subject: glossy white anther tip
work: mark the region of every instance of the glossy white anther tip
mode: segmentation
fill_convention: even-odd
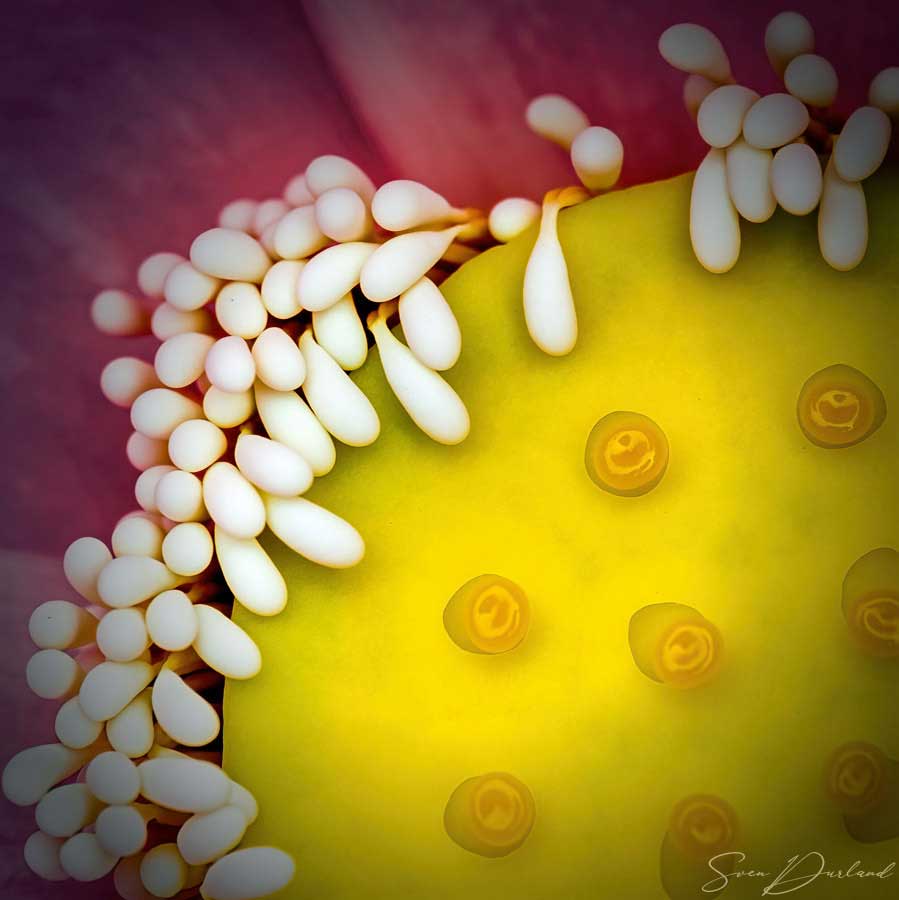
[[[702,75],[717,83],[725,83],[731,79],[731,69],[727,55],[719,39],[708,29],[700,25],[689,23],[680,23],[672,26],[665,30],[659,38],[658,49],[662,56],[672,67],[688,73]]]

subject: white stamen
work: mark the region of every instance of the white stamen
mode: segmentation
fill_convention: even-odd
[[[8,800],[17,806],[30,806],[35,804],[55,785],[69,777],[85,765],[96,753],[94,746],[83,750],[73,750],[59,743],[34,746],[21,751],[11,758],[4,768],[2,778],[2,790]]]
[[[224,462],[217,462],[207,471],[203,480],[203,496],[209,515],[216,524],[232,535],[238,538],[253,538],[265,528],[265,509],[257,491],[232,463]]]
[[[280,613],[285,607],[287,600],[287,588],[283,577],[266,552],[256,539],[236,539],[220,528],[216,528],[215,536],[216,554],[225,580],[238,602],[256,615],[271,616]]]
[[[534,133],[551,141],[568,151],[576,136],[589,126],[589,120],[582,110],[568,98],[557,94],[545,94],[532,99],[526,108],[525,117],[528,126]]]
[[[203,374],[206,355],[216,340],[209,335],[189,332],[177,335],[163,342],[157,350],[154,361],[155,372],[162,384],[171,388],[183,388],[193,383]]]
[[[741,133],[746,113],[759,98],[757,93],[741,85],[731,84],[718,87],[704,99],[697,113],[697,124],[700,135],[708,145],[718,148],[727,148],[738,139]]]
[[[822,255],[829,265],[840,271],[847,271],[857,266],[863,259],[867,248],[868,234],[868,222],[866,200],[861,183],[844,181],[835,170],[833,156],[825,169],[818,219],[818,238]]]
[[[561,356],[570,352],[575,345],[578,333],[576,312],[566,263],[557,232],[558,213],[562,207],[561,194],[569,192],[550,191],[544,200],[540,229],[528,261],[524,278],[523,301],[526,324],[531,337],[540,349],[550,355]],[[572,191],[570,196],[583,198],[584,194]]]
[[[84,676],[84,672],[72,656],[59,649],[45,649],[38,651],[31,656],[26,666],[26,682],[31,691],[43,699],[54,700],[64,700],[76,694]]]
[[[69,838],[94,821],[102,808],[102,804],[92,793],[86,784],[75,783],[57,787],[47,793],[38,803],[35,810],[35,820],[40,830],[51,837]]]
[[[203,398],[203,411],[207,419],[222,428],[230,428],[238,426],[247,420],[255,410],[255,401],[253,391],[249,389],[244,391],[236,392],[229,392],[223,391],[213,385],[208,388]]]
[[[79,693],[79,701],[86,716],[95,721],[106,721],[116,716],[153,680],[155,668],[141,659],[129,662],[121,662],[106,661],[93,668],[85,677]]]
[[[249,340],[257,337],[267,326],[267,311],[263,303],[259,288],[255,285],[245,282],[232,282],[227,284],[219,291],[215,303],[216,318],[221,326],[228,334],[235,335]]]
[[[749,145],[742,139],[737,139],[726,151],[726,167],[728,191],[736,209],[747,220],[758,223],[766,221],[773,215],[777,205],[770,186],[770,175],[772,163],[772,154],[770,150],[760,150]]]
[[[108,659],[117,662],[129,662],[138,658],[148,649],[150,642],[142,610],[135,608],[110,610],[100,621],[97,631],[97,645]]]
[[[303,385],[303,391],[310,406],[318,419],[332,435],[342,442],[351,446],[365,446],[377,440],[380,430],[380,423],[376,412],[366,396],[336,362],[315,342],[311,330],[307,330],[300,339],[299,346],[306,364],[306,375]]]
[[[219,227],[251,232],[258,205],[257,201],[247,198],[239,198],[225,205],[220,212],[218,218]]]
[[[137,271],[136,278],[140,290],[148,298],[159,301],[163,299],[164,282],[171,270],[179,263],[184,261],[184,257],[178,254],[170,252],[158,252],[146,258],[140,265]]]
[[[424,277],[401,295],[398,305],[399,316],[404,337],[409,348],[421,362],[433,370],[442,371],[451,368],[458,360],[461,350],[461,334],[458,323],[450,307],[439,288],[429,278]]]
[[[190,260],[195,268],[215,278],[238,281],[261,283],[272,263],[270,258],[258,241],[244,232],[234,229],[214,228],[200,234],[193,242],[190,249]]]
[[[608,128],[593,126],[582,131],[572,142],[570,153],[572,164],[580,180],[589,191],[596,192],[608,190],[616,184],[620,176],[623,163],[623,146],[619,136]]]
[[[880,109],[892,117],[899,116],[899,67],[893,66],[884,69],[878,73],[870,83],[868,95],[869,104]]]
[[[292,210],[279,221],[274,231],[272,240],[276,253],[284,260],[302,260],[314,254],[328,244],[329,240],[322,232],[317,223],[314,205],[306,205]]]
[[[324,155],[316,158],[308,165],[305,174],[306,187],[316,199],[330,189],[341,187],[350,188],[360,195],[366,203],[370,203],[375,192],[374,185],[364,171],[349,160],[335,155]]]
[[[719,39],[709,30],[699,25],[688,23],[680,23],[672,26],[665,30],[659,39],[658,48],[663,58],[673,67],[685,72],[702,75],[717,83],[727,83],[731,78],[731,67],[726,53]]]
[[[189,868],[180,855],[174,843],[156,845],[143,856],[140,866],[141,882],[153,897],[170,898],[186,889],[199,883],[203,876],[202,870]]]
[[[790,94],[775,93],[760,98],[746,113],[743,124],[743,136],[748,143],[759,149],[773,149],[788,144],[803,134],[809,123],[809,113],[804,104]]]
[[[169,462],[167,441],[151,439],[137,432],[133,432],[129,437],[126,446],[126,455],[128,460],[133,467],[142,472],[154,466],[167,465]]]
[[[205,570],[212,560],[213,548],[212,540],[207,529],[201,523],[189,522],[176,525],[165,537],[162,547],[162,557],[169,569],[178,575],[193,576]]]
[[[380,359],[386,378],[398,400],[418,427],[436,442],[447,444],[456,444],[464,440],[470,429],[469,415],[463,402],[449,384],[438,374],[426,366],[403,344],[394,336],[382,316],[376,316],[369,325],[378,347]]]
[[[253,484],[268,493],[288,497],[294,496],[304,493],[312,484],[313,472],[306,460],[297,452],[281,443],[259,435],[243,434],[237,439],[234,455],[236,464],[244,476]]]
[[[218,736],[221,724],[218,714],[211,704],[185,683],[181,677],[173,672],[163,668],[159,673],[154,683],[152,691],[152,704],[155,717],[165,732],[178,743],[186,746],[197,747],[205,746]]]
[[[207,376],[214,386],[227,393],[239,393],[249,390],[255,378],[255,366],[249,346],[244,338],[234,335],[230,335],[218,340],[209,351],[206,358],[205,369]]]
[[[825,108],[832,104],[836,96],[838,88],[838,79],[835,69],[829,61],[820,56],[808,53],[795,57],[787,66],[783,76],[786,88],[792,95],[809,106]]]
[[[348,188],[341,187],[325,191],[315,202],[315,213],[317,224],[324,235],[334,241],[343,242],[364,240],[371,231],[372,225],[365,202],[356,192]]]
[[[160,383],[153,366],[146,362],[132,357],[124,357],[113,360],[105,366],[101,374],[100,383],[101,391],[108,400],[118,406],[126,408],[131,406],[137,396],[154,387],[158,387]]]
[[[235,806],[225,806],[214,812],[195,815],[182,826],[177,835],[177,846],[185,861],[193,865],[206,865],[223,856],[240,843],[248,826],[247,820],[243,812]]]
[[[106,853],[99,844],[95,834],[82,832],[68,839],[60,848],[60,864],[69,876],[80,882],[90,882],[98,880],[109,874],[118,862],[118,858]]]
[[[134,402],[131,409],[131,423],[135,430],[153,439],[167,440],[178,425],[185,421],[202,417],[202,409],[196,402],[173,390],[166,388],[155,388],[141,394]],[[241,340],[225,338],[224,340]]]
[[[190,813],[211,811],[227,804],[232,784],[221,768],[211,763],[184,757],[169,757],[145,760],[138,767],[141,788],[140,793],[150,801],[171,810]]]
[[[108,606],[115,608],[123,608],[136,605],[149,599],[162,591],[176,586],[180,580],[163,563],[151,558],[124,556],[110,560],[101,570],[97,583],[99,598]]]
[[[343,369],[350,371],[357,369],[365,362],[368,350],[366,334],[354,302],[352,294],[348,294],[326,309],[312,313],[312,321],[315,338],[319,345],[328,352]]]
[[[275,847],[251,847],[237,850],[215,862],[208,870],[200,889],[203,900],[250,900],[267,896],[285,887],[294,877],[295,865],[292,857]]]
[[[399,235],[389,240],[376,249],[362,267],[360,281],[362,292],[367,298],[375,302],[383,302],[397,297],[423,277],[440,259],[464,226],[458,225],[439,231],[420,231]]]
[[[69,698],[60,708],[55,718],[54,729],[57,737],[60,742],[68,747],[78,750],[88,747],[98,740],[103,730],[103,725],[90,719],[84,714],[77,696]]]
[[[204,501],[204,493],[202,483],[198,477],[192,473],[177,469],[164,475],[159,481],[156,488],[155,499],[158,510],[162,515],[175,522],[197,522],[205,520],[208,516]]]
[[[36,831],[29,836],[24,845],[24,860],[29,869],[36,875],[44,880],[53,882],[67,880],[69,876],[62,868],[59,861],[59,854],[64,841],[58,838],[53,838],[40,831]]]
[[[399,232],[437,223],[456,222],[465,217],[465,211],[453,208],[444,197],[425,185],[415,181],[402,179],[388,182],[379,188],[372,201],[372,214],[376,222],[387,231]]]
[[[136,480],[134,493],[139,506],[145,511],[151,513],[159,512],[156,500],[156,489],[161,479],[167,474],[175,470],[173,466],[164,463],[151,466],[143,471]],[[168,458],[167,441],[164,446],[166,447],[166,459]]]
[[[836,172],[844,181],[857,182],[869,177],[879,168],[886,156],[890,143],[892,127],[889,117],[879,108],[873,106],[859,107],[851,114],[837,140],[833,152],[833,162]]]
[[[137,299],[123,291],[117,290],[104,290],[96,295],[91,306],[91,316],[94,326],[102,333],[114,336],[128,336],[146,334],[149,330],[149,313]]]
[[[264,305],[270,314],[277,319],[288,319],[297,314],[302,308],[297,295],[297,286],[300,275],[306,263],[300,260],[280,260],[274,264],[266,275],[261,287],[261,294]]]
[[[303,498],[288,499],[269,496],[265,498],[268,525],[278,538],[298,553],[318,564],[334,568],[344,568],[356,565],[363,557],[365,550],[364,541],[355,528],[339,516]]]
[[[129,758],[138,758],[147,754],[155,741],[155,731],[150,698],[150,690],[146,689],[139,694],[120,712],[106,723],[106,732],[111,748]]]
[[[146,624],[153,642],[162,649],[170,651],[179,651],[187,649],[195,640],[198,628],[198,623],[192,602],[184,592],[177,590],[170,590],[157,595],[148,606],[146,614]],[[204,533],[209,534],[204,527]]]
[[[252,232],[257,235],[262,235],[270,226],[278,221],[291,210],[291,205],[281,198],[270,198],[259,203],[256,209],[252,224]]]
[[[43,603],[34,610],[29,620],[28,630],[32,641],[41,649],[56,649],[61,650],[90,643],[94,640],[98,620],[84,609],[69,601],[55,600]]]
[[[168,450],[171,460],[178,468],[188,472],[198,472],[207,468],[222,456],[227,448],[227,439],[223,431],[213,423],[204,419],[194,419],[183,423],[175,429],[169,439]]]
[[[270,388],[281,391],[291,391],[300,387],[305,377],[305,364],[301,353],[297,345],[281,327],[272,327],[263,331],[254,342],[252,351],[257,377]]]
[[[711,148],[695,173],[692,189],[690,215],[690,234],[694,253],[701,264],[711,273],[724,273],[731,269],[739,257],[741,242],[739,219],[728,190],[725,151]]]
[[[283,196],[287,203],[293,206],[300,206],[312,203],[315,199],[309,190],[306,184],[305,173],[300,173],[291,178],[285,187]]]
[[[315,476],[325,475],[333,468],[336,458],[336,451],[331,437],[305,402],[294,392],[276,392],[257,381],[255,395],[260,418],[269,436],[299,453],[309,464]]]
[[[379,245],[366,242],[349,242],[325,249],[308,262],[300,274],[297,283],[297,298],[302,307],[314,312],[326,309],[336,303],[353,289],[359,283],[363,269]]]
[[[218,290],[221,284],[220,280],[198,270],[188,260],[178,264],[171,270],[164,283],[164,296],[167,303],[176,309],[186,312],[198,310],[211,300]]]
[[[814,150],[806,143],[793,143],[780,148],[775,155],[771,166],[770,181],[773,194],[778,204],[788,212],[794,215],[806,215],[816,208],[820,200],[823,187],[823,179],[820,161]]]
[[[246,788],[239,784],[232,781],[232,788],[229,800],[229,805],[236,807],[241,810],[246,819],[248,824],[252,824],[258,816],[258,804],[255,798]]]
[[[212,318],[206,309],[197,309],[189,311],[180,310],[166,302],[162,302],[154,311],[151,317],[151,329],[155,337],[160,341],[164,341],[178,334],[189,332],[206,333],[212,329]]]
[[[101,571],[112,558],[112,554],[102,542],[92,537],[83,537],[70,544],[65,553],[63,563],[65,577],[76,592],[90,603],[99,603],[100,599],[97,589],[97,582]]]
[[[85,773],[85,782],[93,794],[102,802],[108,804],[128,804],[134,801],[140,793],[141,781],[139,772],[133,761],[120,752],[108,751],[99,754],[92,760]]]
[[[811,25],[805,17],[798,13],[787,11],[777,15],[768,23],[764,38],[764,45],[769,61],[778,75],[783,75],[788,64],[797,56],[812,53],[815,45],[815,36]]]
[[[156,808],[148,804],[125,804],[108,806],[97,817],[95,832],[102,848],[108,853],[117,857],[132,856],[142,850],[147,841],[147,821],[152,818]]]
[[[195,609],[198,619],[198,634],[193,646],[197,653],[209,667],[229,678],[242,680],[254,677],[261,670],[261,657],[258,647],[245,631],[216,609],[205,604],[196,604]],[[198,808],[192,811],[203,811]]]
[[[500,201],[491,209],[488,221],[488,227],[491,234],[498,242],[505,243],[510,241],[528,229],[535,222],[539,219],[541,212],[541,206],[528,198],[512,197]]]

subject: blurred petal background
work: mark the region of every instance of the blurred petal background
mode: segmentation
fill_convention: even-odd
[[[29,0],[4,9],[0,87],[3,126],[0,171],[3,226],[0,367],[4,514],[0,520],[0,571],[5,595],[0,610],[0,713],[4,723],[0,765],[27,744],[50,740],[56,705],[32,699],[23,704],[28,612],[44,599],[69,597],[59,561],[68,542],[87,533],[107,539],[117,517],[133,508],[134,473],[123,455],[129,416],[107,404],[98,391],[99,372],[110,358],[129,353],[152,358],[153,342],[102,337],[91,329],[88,312],[91,296],[104,287],[132,288],[138,262],[155,250],[185,251],[194,235],[212,224],[224,203],[239,196],[271,197],[315,155],[335,151],[364,166],[376,182],[399,176],[425,181],[458,205],[486,206],[509,194],[539,198],[547,188],[575,180],[565,153],[526,130],[523,108],[539,92],[561,92],[579,103],[593,122],[615,129],[625,143],[624,185],[675,175],[696,167],[703,147],[681,103],[682,76],[662,62],[655,45],[664,28],[679,21],[697,21],[718,33],[730,56],[736,78],[765,93],[780,88],[762,50],[765,25],[784,5],[768,1],[735,5],[703,0],[676,3],[557,0],[368,0],[202,0],[121,3],[110,0]],[[899,64],[899,12],[891,0],[793,3],[816,27],[817,51],[834,62],[840,77],[839,112],[865,103],[868,82],[882,67]],[[0,893],[11,898],[115,896],[110,885],[43,884],[24,870],[20,845],[33,828],[33,810],[16,810],[4,802],[0,814]]]

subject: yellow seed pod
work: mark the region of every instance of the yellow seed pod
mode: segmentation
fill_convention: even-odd
[[[492,654],[502,653],[513,649],[521,643],[528,631],[531,615],[527,596],[521,587],[511,580],[499,575],[485,574],[473,578],[456,591],[445,608],[443,617],[444,625],[449,636],[462,649],[473,653]]]
[[[444,824],[448,836],[467,851],[488,857],[499,857],[507,855],[521,846],[529,834],[535,821],[536,809],[533,797],[526,785],[512,775],[502,772],[493,772],[470,778],[460,784],[452,794],[445,809]]]
[[[843,581],[842,594],[842,609],[852,637],[863,650],[875,656],[894,657],[899,656],[899,552],[891,548],[883,547],[871,551],[861,557],[850,567]]]
[[[886,405],[883,393],[873,381],[861,372],[847,365],[837,364],[825,368],[813,374],[804,384],[800,392],[797,405],[797,415],[800,427],[810,441],[820,447],[829,449],[847,447],[865,440],[879,428],[886,416]]]
[[[667,438],[661,428],[649,417],[636,412],[616,411],[601,418],[593,427],[586,443],[585,464],[589,477],[601,489],[620,496],[639,496],[652,490],[661,480],[667,468],[669,456],[669,448]]]
[[[674,845],[681,853],[690,858],[705,861],[732,848],[736,842],[737,828],[736,814],[730,805],[720,797],[707,794],[696,794],[686,797],[676,804],[670,816],[668,833]]]
[[[888,757],[876,746],[866,742],[857,741],[842,745],[832,754],[825,767],[825,784],[828,795],[845,814],[857,814],[870,810],[882,801],[887,791]]]
[[[634,613],[629,623],[628,640],[635,663],[642,672],[653,680],[680,688],[694,688],[711,680],[719,671],[722,659],[723,641],[717,627],[694,608],[681,603],[662,603],[645,606]]]

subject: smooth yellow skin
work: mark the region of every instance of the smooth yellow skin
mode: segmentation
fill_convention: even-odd
[[[718,629],[694,608],[684,604],[670,602],[645,606],[636,612],[629,623],[628,640],[635,664],[647,676],[657,682],[680,688],[697,687],[713,679],[720,669],[723,652],[723,641]]]
[[[521,587],[509,579],[494,574],[485,574],[472,579],[454,593],[443,613],[444,625],[449,636],[461,649],[471,652],[493,654],[506,652],[518,646],[524,639],[530,624],[531,613],[526,594]]]
[[[851,635],[861,648],[874,656],[893,657],[899,656],[899,552],[889,547],[880,547],[868,552],[851,565],[843,583],[842,608]]]
[[[873,548],[895,545],[899,524],[895,490],[899,416],[889,416],[870,439],[835,454],[810,445],[796,423],[796,394],[808,375],[838,360],[864,371],[898,410],[899,179],[884,171],[866,181],[872,235],[866,260],[852,273],[836,273],[819,256],[814,218],[775,214],[768,224],[744,227],[742,259],[723,277],[707,273],[693,258],[688,231],[690,176],[604,195],[561,213],[559,225],[579,316],[579,341],[570,356],[550,359],[530,342],[521,311],[522,278],[536,229],[468,263],[441,286],[462,325],[463,352],[446,376],[471,411],[472,434],[458,447],[439,446],[413,427],[384,381],[375,352],[353,377],[371,399],[383,424],[380,439],[369,448],[339,448],[337,466],[306,495],[349,520],[367,539],[367,557],[352,570],[327,570],[299,558],[268,534],[261,539],[287,578],[290,596],[285,612],[268,620],[237,609],[237,620],[259,645],[266,665],[255,679],[226,686],[225,766],[260,802],[261,814],[245,841],[279,845],[298,858],[297,878],[282,896],[310,900],[515,900],[663,900],[658,851],[672,807],[685,795],[705,792],[725,798],[740,815],[740,840],[754,867],[782,869],[788,857],[815,847],[835,866],[861,858],[869,869],[899,858],[899,841],[858,846],[821,790],[820,774],[832,749],[850,740],[868,740],[899,756],[895,661],[865,656],[850,640],[841,610],[841,585],[851,563]],[[726,641],[727,666],[701,691],[664,691],[635,667],[626,636],[636,609],[682,598],[715,623]],[[472,772],[511,771],[533,791],[540,817],[526,844],[504,859],[485,859],[460,849],[442,827],[447,798]],[[663,425],[673,452],[668,471],[655,490],[634,500],[599,491],[584,470],[585,437],[601,415],[635,409]],[[441,616],[449,597],[475,573],[501,573],[526,589],[535,616],[527,639],[513,652],[494,656],[461,652],[446,635]],[[809,897],[848,900],[844,883],[820,881],[804,891]],[[894,897],[896,879],[865,883],[865,900]],[[762,886],[743,878],[721,896],[758,899]]]
[[[530,833],[536,817],[536,806],[532,795],[526,785],[509,773],[493,772],[468,779],[458,786],[449,799],[444,814],[444,826],[449,837],[466,850],[481,856],[494,858],[508,855],[522,845]]]
[[[620,496],[639,496],[651,490],[662,480],[668,464],[669,452],[667,438],[659,426],[649,418],[638,413],[617,411],[603,416],[590,431],[585,448],[585,467],[590,478],[601,489]]]
[[[814,373],[802,386],[797,403],[797,416],[801,430],[814,445],[827,449],[848,447],[867,439],[879,428],[887,414],[884,396],[879,387],[863,373],[848,365],[836,364]]]

